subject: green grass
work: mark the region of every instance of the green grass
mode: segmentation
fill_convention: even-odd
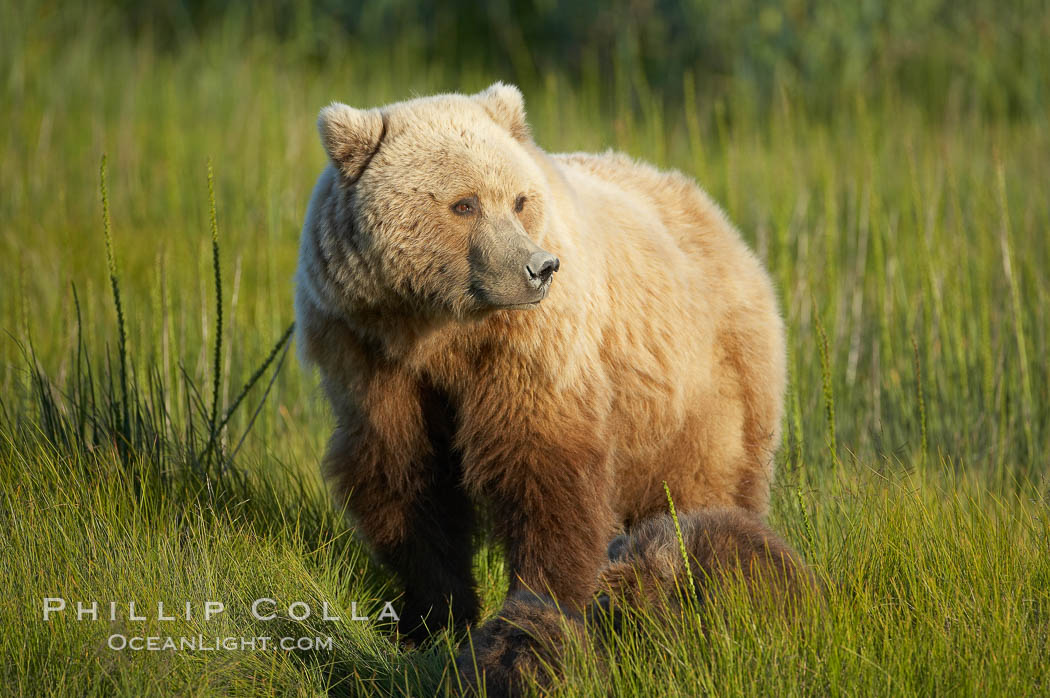
[[[284,356],[299,228],[323,155],[313,126],[318,108],[334,99],[366,106],[445,89],[476,90],[505,75],[344,47],[318,59],[305,50],[223,24],[173,53],[118,37],[109,20],[2,4],[0,26],[13,27],[0,54],[0,259],[0,531],[0,672],[5,690],[18,694],[429,694],[452,688],[449,636],[418,652],[395,648],[381,623],[252,620],[246,605],[260,596],[329,605],[346,620],[352,603],[378,614],[377,600],[396,600],[397,588],[329,503],[316,469],[332,423],[314,377]],[[839,107],[819,117],[786,87],[769,111],[754,107],[745,84],[712,101],[692,92],[682,108],[670,108],[623,65],[613,86],[544,74],[524,90],[538,143],[550,151],[616,149],[693,175],[724,207],[774,275],[789,330],[791,385],[771,521],[828,582],[828,601],[789,624],[740,602],[701,635],[688,619],[673,627],[643,617],[626,635],[608,675],[587,653],[574,654],[560,694],[626,694],[1035,694],[1050,691],[1050,470],[1050,196],[1050,111],[1012,120],[959,106],[934,113],[901,96],[891,81],[879,89],[824,95]],[[303,652],[116,652],[105,647],[108,635],[130,625],[136,634],[333,637],[331,649]],[[118,623],[41,619],[44,597],[93,600],[226,602],[222,618]],[[497,608],[506,583],[500,552],[486,547],[476,560],[487,611]],[[98,166],[107,155],[108,226],[104,226]],[[117,319],[111,275],[119,289],[122,320]]]

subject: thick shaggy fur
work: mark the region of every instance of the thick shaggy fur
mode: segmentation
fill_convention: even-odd
[[[477,96],[439,95],[365,111],[335,104],[322,111],[318,127],[331,161],[318,180],[304,224],[296,291],[298,343],[304,359],[317,365],[337,421],[323,464],[330,483],[382,560],[396,571],[405,587],[402,627],[424,637],[418,620],[429,613],[430,630],[445,624],[450,606],[459,620],[476,619],[478,606],[470,568],[477,503],[489,504],[512,569],[512,589],[544,589],[564,603],[583,605],[591,597],[608,541],[618,527],[645,519],[663,508],[665,480],[682,512],[715,506],[738,506],[763,516],[767,509],[785,385],[785,351],[782,325],[770,279],[721,211],[691,179],[616,155],[548,155],[531,140],[519,90],[498,83]],[[490,271],[511,254],[510,240],[550,252],[560,258],[560,270],[543,290],[542,302],[511,301],[510,280]],[[459,215],[455,204],[466,196],[478,206],[470,216]]]
[[[489,698],[522,695],[528,681],[546,686],[560,674],[567,643],[574,641],[588,644],[583,617],[570,609],[560,608],[552,598],[526,591],[517,591],[510,594],[499,614],[474,632],[457,657],[456,667],[463,687],[475,691],[484,683]]]
[[[741,509],[728,508],[696,512],[679,518],[682,539],[680,543],[673,519],[667,514],[646,521],[613,541],[609,547],[609,564],[601,572],[599,586],[602,595],[597,603],[614,613],[621,608],[657,607],[676,615],[691,575],[698,599],[702,604],[717,596],[727,578],[740,578],[753,593],[788,603],[804,589],[816,589],[814,578],[799,555],[773,531],[754,515]],[[690,564],[688,572],[682,553],[684,545]]]
[[[642,610],[674,623],[681,617],[683,599],[689,597],[686,568],[673,520],[666,514],[644,522],[609,545],[609,562],[600,575],[599,593],[585,611],[589,623],[585,624],[583,615],[566,611],[550,599],[523,591],[511,595],[498,616],[474,630],[457,658],[457,669],[465,686],[476,692],[483,683],[489,696],[521,696],[528,681],[547,687],[561,672],[566,643],[574,636],[590,644],[586,629],[601,630],[592,641],[599,646],[605,632],[618,632],[624,611]],[[729,579],[740,579],[756,597],[776,600],[783,611],[790,612],[801,594],[820,589],[801,557],[754,515],[739,509],[723,509],[698,512],[681,517],[679,523],[694,582],[698,607],[717,612],[720,595]]]

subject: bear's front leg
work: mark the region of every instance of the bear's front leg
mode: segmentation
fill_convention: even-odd
[[[612,509],[613,479],[610,469],[610,440],[604,433],[604,419],[594,408],[597,401],[551,394],[547,401],[509,407],[480,402],[467,408],[462,421],[477,430],[461,431],[458,438],[464,446],[464,465],[467,482],[492,503],[495,532],[505,545],[509,562],[511,592],[524,590],[552,596],[562,603],[584,608],[596,588],[598,573],[606,559],[606,547],[616,528]],[[486,391],[484,395],[515,395],[511,392]]]
[[[584,472],[562,474],[545,482],[521,483],[516,487],[517,493],[499,499],[504,512],[497,526],[499,536],[506,545],[511,575],[510,592],[527,590],[551,595],[560,602],[581,609],[589,602],[596,588],[598,574],[605,561],[605,548],[614,528],[604,492]]]
[[[382,562],[395,572],[405,591],[399,614],[398,630],[416,643],[448,626],[451,613],[457,626],[477,621],[479,604],[472,573],[475,518],[473,506],[462,485],[461,458],[452,445],[450,415],[446,399],[436,391],[397,374],[376,376],[353,404],[344,398],[338,405],[339,426],[330,441],[324,467],[337,495],[343,497],[359,529]]]

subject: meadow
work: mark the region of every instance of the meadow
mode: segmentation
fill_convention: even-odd
[[[445,634],[419,649],[400,648],[374,616],[399,591],[330,501],[316,469],[332,424],[314,373],[299,365],[288,337],[299,228],[323,155],[314,126],[318,108],[335,99],[363,107],[443,90],[475,91],[508,76],[479,64],[428,63],[411,50],[332,49],[320,59],[302,44],[221,22],[175,51],[120,35],[105,18],[2,4],[0,22],[10,28],[0,59],[0,458],[0,683],[14,695],[318,695],[434,695],[457,690],[450,662],[460,639]],[[594,656],[577,647],[555,695],[1030,695],[1050,693],[1050,220],[1050,113],[1038,83],[1049,67],[1019,63],[1011,80],[1032,80],[1032,108],[1011,111],[953,88],[931,105],[888,78],[870,90],[836,82],[816,104],[794,80],[775,81],[767,99],[758,99],[743,81],[712,95],[692,71],[675,80],[678,99],[665,99],[640,70],[618,63],[610,80],[543,71],[522,87],[536,141],[550,152],[614,149],[692,175],[724,208],[774,276],[789,333],[790,390],[770,520],[827,583],[827,599],[789,623],[740,600],[699,632],[692,617],[673,628],[643,615],[628,629],[606,671]],[[176,603],[221,599],[228,609],[218,619],[77,622],[71,613],[43,621],[43,598]],[[332,637],[331,646],[303,651],[117,651],[106,646],[113,634]],[[475,560],[487,612],[497,610],[507,583],[501,552],[489,545]],[[286,606],[300,600],[350,619],[353,602],[372,622],[296,620]],[[276,600],[277,619],[253,620],[247,606],[260,596]],[[1046,10],[1031,19],[1037,33],[1050,27]]]

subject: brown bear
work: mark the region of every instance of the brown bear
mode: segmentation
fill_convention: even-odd
[[[559,606],[552,598],[531,591],[519,590],[509,594],[497,617],[477,628],[461,649],[456,659],[456,687],[469,695],[479,693],[483,684],[488,698],[526,695],[529,682],[548,688],[555,677],[561,677],[565,655],[570,643],[580,643],[585,647],[590,647],[584,616],[571,608]]]
[[[520,91],[499,83],[476,95],[441,94],[363,111],[336,103],[320,111],[319,132],[330,161],[317,182],[304,223],[296,282],[297,339],[303,359],[317,365],[337,422],[322,465],[340,504],[346,504],[360,531],[404,585],[401,627],[416,637],[445,625],[451,609],[459,621],[475,620],[479,609],[471,571],[479,504],[492,512],[494,533],[505,546],[514,588],[543,589],[564,603],[581,605],[590,597],[610,536],[622,525],[646,519],[664,507],[664,480],[682,511],[734,504],[761,515],[767,509],[786,378],[783,328],[770,278],[717,206],[690,179],[615,155],[549,155],[532,142]]]
[[[484,682],[488,697],[523,695],[529,682],[547,686],[560,674],[567,646],[573,642],[587,649],[602,642],[606,633],[619,631],[623,613],[638,609],[671,623],[682,615],[682,601],[692,594],[681,547],[688,554],[697,609],[717,612],[721,593],[727,589],[726,578],[738,578],[755,597],[774,600],[782,610],[791,613],[806,594],[819,599],[820,586],[799,555],[754,515],[738,508],[696,512],[679,518],[682,541],[669,514],[652,518],[609,544],[609,563],[600,574],[599,593],[583,613],[561,606],[548,597],[528,591],[512,592],[497,617],[474,630],[455,661],[462,686],[477,691]],[[597,658],[606,656],[598,646]]]

